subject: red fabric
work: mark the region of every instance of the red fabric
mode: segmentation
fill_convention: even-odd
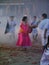
[[[25,31],[23,33],[19,33],[18,36],[18,41],[16,42],[16,46],[32,46],[32,45],[29,35],[29,30],[28,32],[29,28],[28,24],[26,24],[26,25],[22,23],[20,27]]]

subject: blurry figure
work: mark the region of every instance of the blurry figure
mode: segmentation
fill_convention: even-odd
[[[40,65],[49,65],[49,20],[45,26],[44,31],[44,39],[48,41],[47,42],[44,46],[44,52],[40,62]]]
[[[37,28],[33,28],[32,33],[33,40],[37,40],[38,32],[37,33]],[[35,15],[33,18],[33,23],[32,21],[31,25],[38,25],[37,18]]]
[[[9,39],[12,40],[10,39],[15,39],[15,31],[16,21],[14,21],[14,16],[10,16],[9,19],[10,17],[10,22],[8,19],[6,28],[5,33],[5,34],[10,33]],[[14,42],[13,41],[13,43],[14,43]]]
[[[18,36],[18,40],[16,44],[16,46],[20,47],[20,46],[24,48],[25,51],[27,48],[28,47],[32,46],[32,45],[29,35],[29,29],[28,20],[27,16],[24,16],[22,19],[22,23],[21,23],[19,32]]]
[[[44,35],[44,39],[47,40],[48,40],[49,34],[49,20],[45,26]],[[46,46],[46,45],[45,44],[45,46]]]
[[[45,47],[45,48],[44,52],[40,61],[40,65],[49,65],[49,35],[48,37],[48,41]]]
[[[45,13],[42,14],[42,19],[39,25],[38,26],[40,30],[42,43],[43,49],[44,52],[45,45],[47,44],[47,39],[44,39],[44,32],[46,24],[49,22],[49,19],[47,18],[47,14]]]
[[[33,28],[36,26],[31,26],[28,24],[28,20],[27,16],[24,16],[22,19],[21,26],[20,24],[20,29],[18,35],[18,41],[16,42],[16,46],[24,48],[25,51],[27,48],[32,46],[31,39],[30,41],[29,33],[33,32],[32,31],[32,27]]]

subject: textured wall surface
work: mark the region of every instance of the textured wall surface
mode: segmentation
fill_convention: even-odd
[[[0,3],[24,3],[24,5],[18,6],[19,5],[15,6],[11,6],[10,11],[10,13],[8,13],[9,16],[11,12],[11,16],[13,12],[14,13],[15,8],[16,6],[16,11],[17,15],[13,14],[14,15],[17,16],[18,14],[17,12],[19,9],[21,13],[20,14],[22,15],[27,11],[23,11],[27,9],[30,15],[33,16],[35,15],[40,16],[40,14],[43,14],[41,13],[46,12],[48,15],[49,17],[49,0],[0,0]],[[6,6],[1,6],[3,7],[0,6],[1,9],[2,7],[4,10],[5,11],[6,10]],[[12,12],[11,11],[12,9]],[[23,13],[22,14],[22,12],[23,12]],[[5,13],[4,14],[5,16]]]
[[[0,42],[8,42],[8,34],[6,35],[4,34],[5,30],[8,17],[12,15],[15,16],[15,21],[17,22],[16,31],[19,30],[17,28],[19,27],[20,21],[23,16],[24,15],[28,15],[29,19],[29,21],[32,21],[32,17],[35,15],[38,17],[40,17],[42,13],[47,13],[48,15],[48,19],[49,17],[49,0],[0,0],[0,23],[1,21],[0,28]],[[13,5],[10,5],[10,3],[13,3]],[[14,4],[15,3],[17,4]],[[20,3],[21,3],[21,4],[20,5]],[[7,6],[7,4],[8,4],[8,5]],[[16,32],[16,34],[17,34],[17,33]],[[17,37],[17,36],[16,35],[16,37]],[[7,40],[6,41],[6,39],[7,39]]]

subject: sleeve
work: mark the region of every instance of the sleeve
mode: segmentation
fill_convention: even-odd
[[[49,28],[49,24],[48,22],[45,26],[45,29],[48,29]]]

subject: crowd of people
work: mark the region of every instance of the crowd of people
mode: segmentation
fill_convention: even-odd
[[[36,39],[38,35],[38,30],[37,29],[38,27],[41,31],[41,35],[42,45],[43,51],[42,49],[43,54],[41,60],[40,61],[40,65],[49,65],[49,20],[46,13],[43,13],[41,17],[41,21],[37,21],[36,19],[38,18],[35,16],[34,15],[33,20],[31,24],[31,26],[28,22],[28,17],[27,16],[23,16],[22,20],[21,21],[20,28],[18,34],[18,38],[16,42],[16,47],[19,47],[17,48],[22,47],[24,51],[26,51],[28,47],[32,47],[32,44],[29,34],[33,33],[32,34],[32,38],[35,40]],[[14,20],[14,16],[10,16],[10,21],[7,21],[7,26],[6,27],[5,34],[9,32],[11,33],[11,34],[10,38],[12,35],[15,39],[15,30],[16,22]]]

